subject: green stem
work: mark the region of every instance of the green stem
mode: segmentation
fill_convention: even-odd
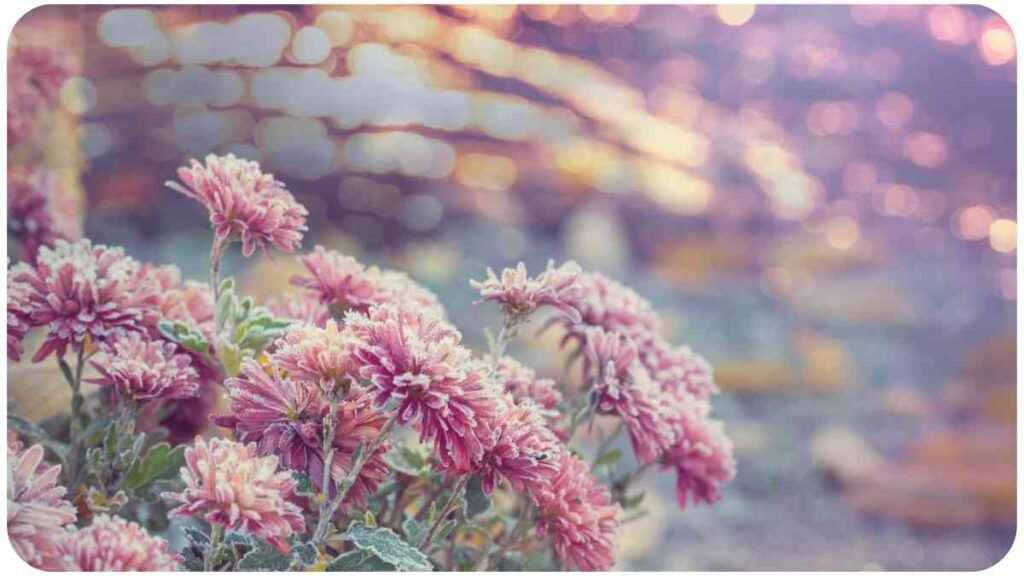
[[[477,570],[494,571],[501,559],[508,551],[523,536],[522,530],[526,523],[529,508],[529,504],[525,501],[521,503],[515,526],[511,532],[504,535],[501,539],[498,550],[493,554],[485,552],[478,563]]]
[[[213,562],[221,541],[223,529],[219,524],[212,524],[209,545],[206,555],[204,557],[204,572],[212,572],[214,569]]]
[[[214,241],[211,247],[210,260],[210,279],[213,296],[213,303],[215,308],[219,299],[221,263],[226,244],[218,240],[215,233]]]
[[[595,457],[590,467],[593,468],[604,454],[611,446],[624,428],[624,422],[620,420],[615,430],[602,440],[595,454]]]
[[[431,525],[423,541],[418,548],[422,551],[425,551],[429,545],[440,525],[451,511],[459,497],[470,476],[468,474],[460,477],[452,489],[451,495],[449,497],[441,512]]]
[[[73,486],[77,481],[79,473],[80,441],[82,412],[84,405],[84,397],[81,391],[81,384],[85,361],[85,347],[84,342],[78,350],[75,369],[72,376],[69,370],[64,370],[67,366],[62,357],[59,361],[62,363],[62,371],[65,375],[72,392],[71,407],[71,413],[69,425],[69,445],[67,474],[69,483]]]

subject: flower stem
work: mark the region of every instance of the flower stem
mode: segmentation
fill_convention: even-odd
[[[423,541],[418,548],[422,551],[425,551],[429,545],[442,522],[451,511],[462,492],[470,476],[468,474],[460,477],[454,486],[448,500],[444,506],[441,512],[431,525]]]
[[[331,506],[330,489],[332,482],[331,469],[334,455],[333,442],[338,410],[338,400],[332,400],[330,404],[330,411],[324,422],[324,432],[322,442],[322,451],[324,455],[323,470],[321,487],[322,491],[322,499],[319,506],[319,519],[316,531],[320,532],[320,525],[325,523],[324,518],[327,518],[326,522],[328,524],[333,513],[333,509],[327,509]]]
[[[508,550],[522,537],[522,529],[526,523],[529,504],[524,501],[521,505],[517,516],[516,523],[511,533],[506,532],[502,538],[498,549],[494,554],[484,553],[477,565],[477,570],[486,571],[492,571],[496,569],[497,564]]]
[[[210,280],[213,297],[213,301],[215,308],[219,299],[221,262],[224,251],[225,244],[218,239],[215,235],[211,248],[210,257]]]
[[[79,471],[80,436],[81,428],[82,411],[84,404],[84,397],[81,392],[81,383],[85,360],[85,346],[84,342],[78,350],[75,369],[73,375],[61,357],[62,370],[72,391],[71,408],[71,414],[69,424],[69,448],[67,464],[67,476],[70,485],[77,482]]]
[[[315,545],[321,544],[326,536],[332,515],[338,508],[358,477],[362,468],[389,434],[394,425],[397,418],[398,412],[394,410],[377,434],[359,455],[346,477],[337,483],[337,492],[334,498],[330,500],[328,507],[322,511],[311,541]],[[325,501],[328,497],[330,481],[329,468],[325,468],[325,475],[328,480],[324,484]],[[325,453],[325,465],[328,460]]]
[[[211,529],[210,540],[207,552],[204,557],[204,572],[212,572],[214,568],[213,563],[218,547],[219,549],[223,528],[218,524],[212,524]]]

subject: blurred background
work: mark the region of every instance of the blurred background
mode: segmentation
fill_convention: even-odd
[[[123,245],[138,259],[179,264],[187,276],[204,278],[210,235],[205,210],[163,185],[188,158],[227,152],[257,160],[281,179],[311,211],[306,248],[320,243],[370,262],[405,270],[438,293],[471,345],[483,346],[483,320],[494,326],[496,314],[475,308],[467,279],[522,260],[532,269],[569,258],[624,280],[657,305],[672,341],[689,343],[713,362],[722,391],[715,408],[736,443],[740,474],[717,506],[676,510],[671,475],[649,476],[651,514],[627,529],[620,566],[635,569],[980,569],[1001,559],[1015,534],[1016,45],[1006,22],[986,8],[946,6],[507,6],[416,7],[42,7],[21,19],[8,46],[59,40],[77,59],[72,76],[61,84],[54,131],[33,151],[11,148],[11,163],[38,163],[61,174],[74,203],[85,202],[85,234],[99,242]],[[253,294],[269,294],[285,288],[291,258],[228,262]],[[539,337],[516,352],[542,370],[556,375],[555,343]]]

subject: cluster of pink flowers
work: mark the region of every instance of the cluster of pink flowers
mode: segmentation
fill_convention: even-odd
[[[257,455],[278,455],[282,468],[306,473],[321,490],[325,460],[322,443],[324,432],[324,419],[330,409],[315,382],[281,374],[277,369],[267,370],[250,359],[243,364],[241,375],[226,381],[230,415],[217,417],[215,421],[218,425],[234,430],[242,441],[254,443]],[[333,495],[334,484],[352,470],[353,455],[360,443],[368,443],[383,427],[387,417],[371,406],[371,399],[355,387],[340,405],[332,443],[331,477],[334,482],[325,490]],[[342,503],[343,507],[364,505],[366,497],[376,491],[388,471],[382,455],[389,448],[385,442],[370,456]]]
[[[129,332],[150,332],[159,318],[157,285],[145,269],[119,249],[93,244],[87,239],[73,243],[57,240],[53,249],[41,247],[35,267],[21,262],[9,271],[12,283],[22,285],[14,289],[26,291],[25,296],[8,302],[8,313],[23,319],[32,327],[47,327],[48,332],[42,345],[32,359],[37,362],[56,352],[58,356],[64,355],[68,347],[79,351],[88,337],[97,345]]]
[[[73,54],[65,47],[37,41],[18,43],[8,60],[8,144],[14,146],[31,133],[36,121],[42,112],[55,106],[61,87],[65,80],[71,76],[73,69]]]
[[[561,455],[557,476],[547,484],[529,492],[531,498],[537,509],[537,530],[539,535],[548,536],[561,563],[567,569],[576,568],[583,571],[610,570],[614,565],[614,546],[619,530],[619,508],[611,503],[611,496],[607,489],[598,483],[585,464],[570,453],[566,452]]]
[[[305,230],[307,211],[280,182],[271,175],[262,172],[258,163],[237,158],[233,155],[217,156],[211,154],[206,157],[204,165],[193,159],[190,167],[179,168],[178,175],[184,186],[175,182],[166,182],[167,186],[203,204],[209,211],[218,246],[237,240],[241,242],[243,255],[251,256],[258,247],[266,251],[270,246],[285,252],[292,252],[298,248]]]
[[[61,569],[57,544],[64,536],[66,526],[74,522],[76,518],[75,507],[65,499],[66,489],[57,483],[62,469],[59,465],[48,465],[43,461],[44,451],[41,445],[36,445],[24,449],[14,436],[9,433],[7,450],[8,466],[7,497],[7,533],[12,545],[19,556],[31,565],[44,570],[56,570]]]
[[[550,261],[546,270],[535,278],[529,277],[525,264],[520,262],[515,269],[504,269],[499,278],[492,269],[487,268],[487,278],[483,281],[471,280],[469,284],[480,291],[483,301],[495,302],[500,306],[506,318],[513,324],[518,324],[540,307],[547,306],[553,307],[574,323],[581,320],[578,307],[582,294],[579,279],[581,272],[579,266],[572,262],[556,267]]]
[[[338,315],[348,311],[365,312],[374,306],[386,303],[400,303],[443,317],[444,313],[436,295],[419,285],[403,273],[365,266],[353,258],[317,245],[311,253],[299,258],[308,274],[294,276],[291,281],[293,285],[307,290],[332,312]]]
[[[523,492],[545,484],[558,474],[559,468],[558,459],[562,452],[562,444],[545,422],[535,403],[527,402],[515,405],[510,395],[500,394],[492,426],[495,432],[492,444],[474,466],[473,472],[483,478],[483,489],[486,494],[492,493],[499,478],[505,479],[513,490]]]
[[[561,416],[558,410],[559,406],[563,401],[563,396],[553,379],[538,377],[535,371],[509,356],[503,356],[496,365],[495,371],[505,391],[509,393],[517,405],[526,402],[535,404],[540,412],[551,424]]]
[[[177,347],[170,342],[146,339],[137,333],[130,333],[103,346],[103,359],[91,363],[98,373],[98,377],[88,380],[93,383],[112,388],[123,401],[130,403],[161,398],[177,400],[195,397],[199,389],[198,375],[188,355],[177,352]]]
[[[164,539],[151,536],[137,523],[103,514],[95,517],[88,527],[70,532],[57,543],[57,565],[53,568],[65,571],[94,572],[137,572],[174,571],[179,568],[181,560],[177,554],[168,550],[168,542]]]
[[[194,445],[185,451],[186,467],[181,469],[181,477],[185,484],[184,492],[168,492],[163,494],[164,500],[179,505],[170,511],[170,515],[182,517],[196,516],[229,530],[239,530],[258,536],[282,550],[288,550],[288,537],[295,532],[301,532],[305,525],[301,509],[289,499],[296,485],[289,472],[278,470],[278,458],[274,456],[258,456],[256,446],[216,438],[206,441],[197,436]]]
[[[66,240],[77,240],[81,235],[80,227],[74,217],[59,207],[59,202],[64,194],[61,189],[62,184],[58,175],[46,170],[29,170],[22,168],[13,168],[8,171],[8,228],[19,243],[20,254],[23,261],[34,262],[39,249],[44,246],[51,247],[58,238]]]

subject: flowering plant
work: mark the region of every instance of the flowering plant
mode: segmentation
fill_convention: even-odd
[[[221,279],[221,259],[236,242],[246,258],[259,249],[296,252],[303,238],[307,212],[284,186],[256,164],[229,155],[191,162],[169,186],[206,206],[213,229],[209,284],[182,280],[176,268],[137,262],[120,249],[43,234],[32,237],[33,256],[8,270],[8,359],[57,362],[72,392],[69,416],[42,426],[16,417],[9,419],[8,530],[19,555],[39,568],[86,570],[253,570],[612,569],[621,526],[643,515],[643,495],[633,483],[651,468],[676,474],[679,505],[716,502],[736,471],[730,441],[710,414],[715,389],[709,364],[687,347],[671,345],[660,336],[658,315],[647,301],[625,286],[569,262],[530,277],[524,265],[473,282],[483,305],[496,304],[503,316],[483,355],[467,347],[436,296],[401,272],[372,268],[321,246],[298,258],[304,271],[291,280],[295,290],[263,303],[240,295],[232,278]],[[542,329],[561,333],[567,372],[561,379],[544,378],[505,351],[543,313]],[[204,419],[216,423],[219,437],[196,436]],[[621,432],[628,436],[632,456],[615,446]],[[595,443],[595,429],[615,428]],[[42,342],[28,354],[33,331]]]

